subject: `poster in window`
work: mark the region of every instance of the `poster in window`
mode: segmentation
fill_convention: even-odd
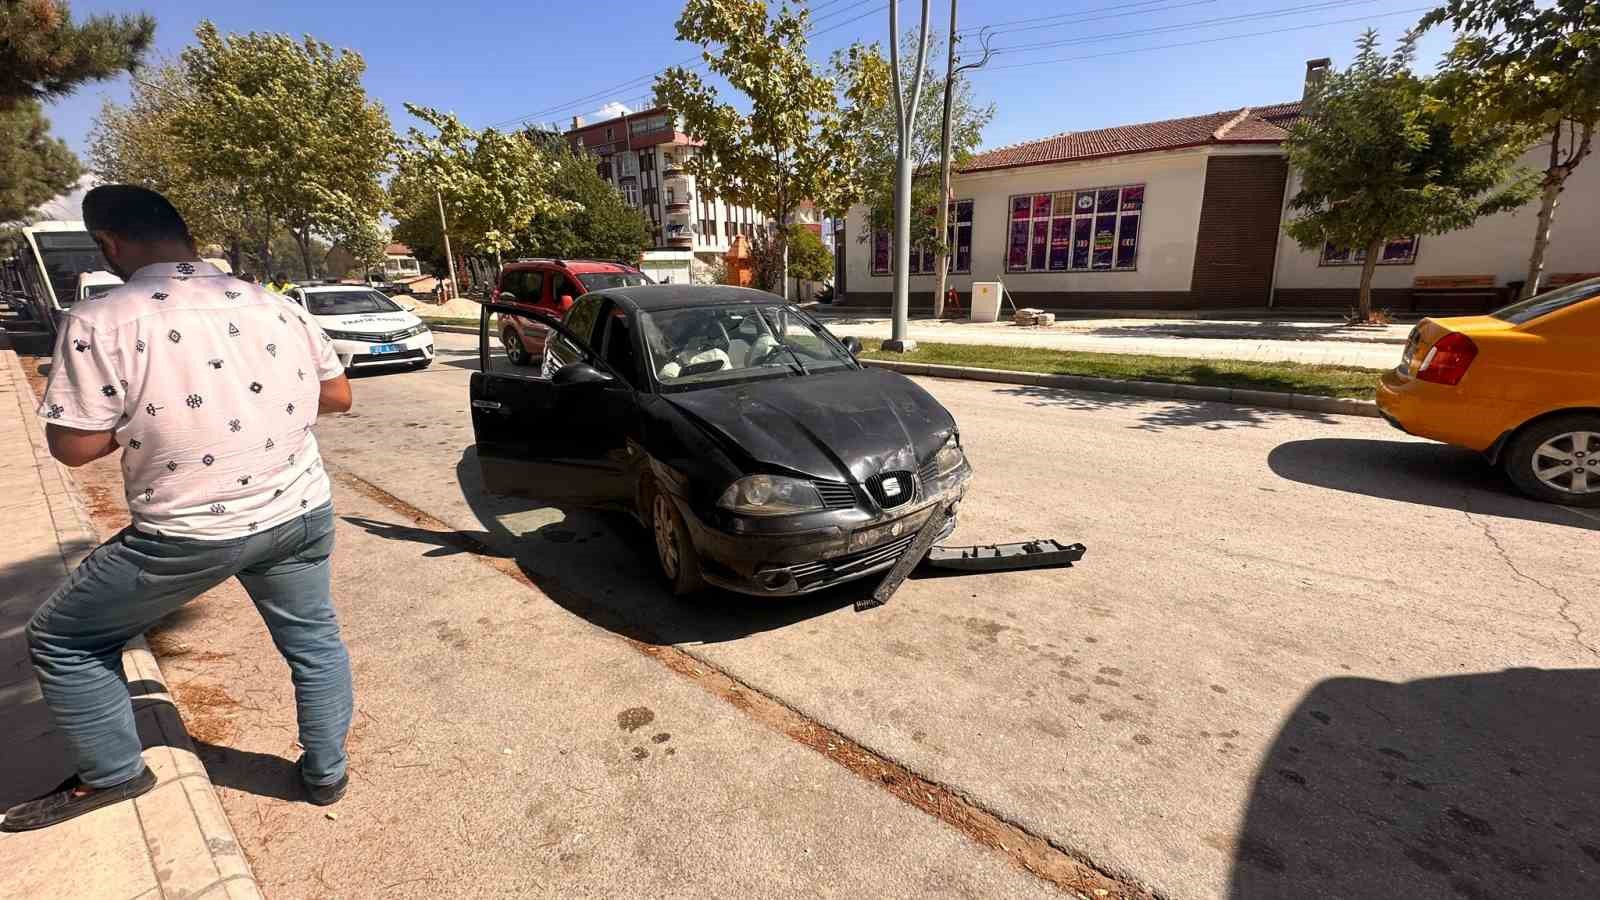
[[[1092,268],[1096,270],[1112,269],[1114,259],[1116,215],[1102,215],[1094,219],[1094,247]]]
[[[1033,223],[1032,241],[1029,268],[1035,270],[1042,270],[1046,268],[1049,224],[1048,220],[1041,220]]]
[[[1058,192],[1053,195],[1052,212],[1053,216],[1070,216],[1073,210],[1072,209],[1074,198],[1073,192],[1069,191]]]
[[[1071,249],[1071,218],[1056,218],[1051,225],[1051,232],[1049,262],[1049,270],[1054,271],[1064,271],[1068,269]]]
[[[1012,209],[1011,218],[1014,220],[1026,220],[1030,218],[1031,202],[1031,196],[1025,195],[1012,198]]]
[[[1121,211],[1138,211],[1142,209],[1145,187],[1142,185],[1127,187],[1122,189]]]
[[[886,231],[879,231],[874,233],[873,261],[873,272],[881,274],[889,272],[890,260],[890,234]]]
[[[1050,214],[1051,204],[1051,195],[1047,194],[1034,195],[1032,209],[1034,218],[1048,218]]]
[[[1083,214],[1093,213],[1095,209],[1095,191],[1078,191],[1076,202],[1076,213]]]
[[[1136,215],[1122,215],[1117,245],[1115,267],[1119,269],[1135,268],[1140,217]]]
[[[1390,240],[1385,246],[1380,259],[1381,263],[1395,263],[1411,261],[1415,257],[1417,238],[1414,236]]]
[[[1325,265],[1331,265],[1350,264],[1352,256],[1351,248],[1346,247],[1337,247],[1331,242],[1327,242],[1324,247],[1321,262]]]
[[[1008,253],[1008,267],[1014,270],[1026,270],[1028,257],[1029,223],[1023,222],[1012,222]]]
[[[1072,265],[1072,269],[1087,269],[1089,265],[1093,222],[1090,218],[1080,217],[1075,220]]]
[[[971,223],[973,219],[973,201],[960,201],[955,204],[955,212],[954,221],[961,223]]]
[[[1115,188],[1098,190],[1098,202],[1097,211],[1103,213],[1116,212],[1118,208],[1118,204],[1119,190]]]
[[[955,270],[962,272],[970,271],[971,259],[971,229],[964,229],[958,237],[954,261]]]

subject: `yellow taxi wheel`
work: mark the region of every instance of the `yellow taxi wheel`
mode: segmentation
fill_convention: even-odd
[[[1525,494],[1549,502],[1573,506],[1600,507],[1600,414],[1577,414],[1548,419],[1527,427],[1514,438],[1507,448],[1503,463],[1509,479]]]

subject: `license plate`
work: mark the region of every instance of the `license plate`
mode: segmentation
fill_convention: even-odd
[[[380,355],[404,352],[404,347],[399,344],[380,344],[370,346],[369,351],[370,355]]]

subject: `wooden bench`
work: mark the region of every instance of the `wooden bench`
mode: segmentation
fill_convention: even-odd
[[[1591,272],[1587,273],[1556,273],[1547,277],[1542,284],[1542,289],[1552,289],[1562,287],[1593,278],[1600,277],[1600,272]]]
[[[1507,298],[1507,289],[1496,286],[1496,277],[1492,275],[1459,275],[1415,276],[1409,294],[1410,312],[1417,312],[1424,303],[1430,310],[1462,310],[1476,312],[1488,311],[1504,304]]]

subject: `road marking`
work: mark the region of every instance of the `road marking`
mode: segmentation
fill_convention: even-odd
[[[657,642],[645,627],[620,622],[617,634],[630,646],[757,721],[820,754],[909,805],[961,831],[967,838],[1002,854],[1029,873],[1076,896],[1108,900],[1153,900],[1154,896],[1146,887],[1109,875],[1088,860],[981,807],[947,787],[922,776],[835,731],[731,675],[715,665],[676,646]],[[556,590],[567,595],[558,602],[565,607],[594,605],[592,600],[570,592],[558,584],[536,585],[513,558],[508,558],[479,539],[460,533],[457,529],[358,476],[329,468],[334,479],[416,524],[455,538],[455,544],[481,563],[547,595]]]

